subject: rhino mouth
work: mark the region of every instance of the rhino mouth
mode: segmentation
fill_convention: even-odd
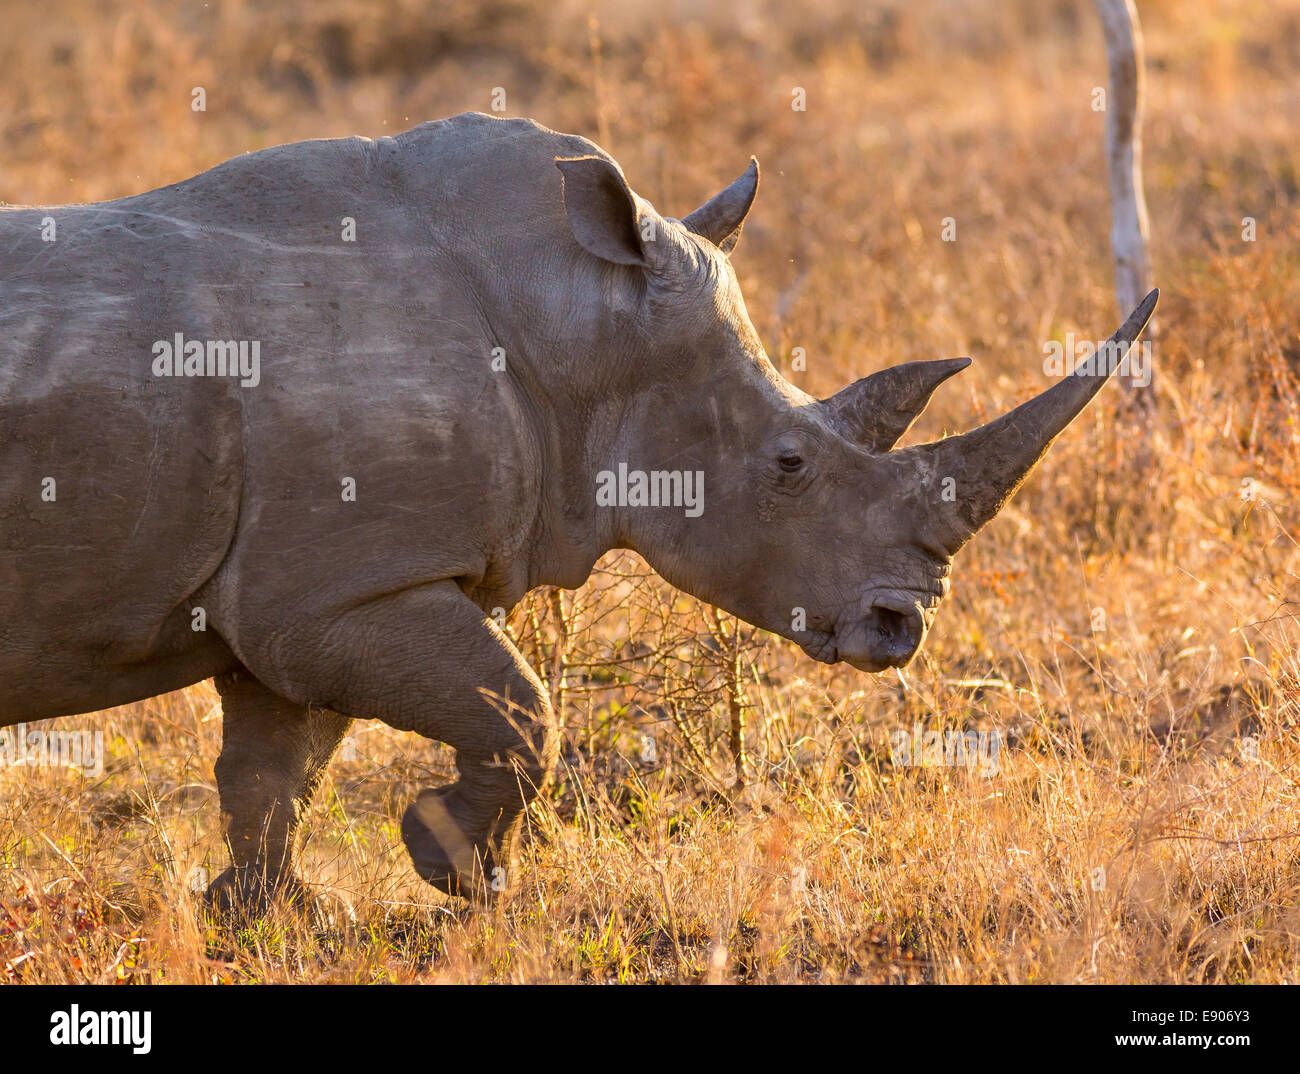
[[[936,594],[890,591],[876,595],[864,610],[846,622],[838,623],[831,629],[813,629],[799,639],[800,648],[812,659],[828,664],[845,662],[862,671],[872,673],[906,665],[920,649],[928,632],[930,614],[937,603]]]

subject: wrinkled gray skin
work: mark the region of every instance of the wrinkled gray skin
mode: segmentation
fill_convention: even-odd
[[[951,555],[991,516],[1105,377],[1073,377],[1006,417],[961,438],[890,452],[937,385],[966,361],[915,363],[874,375],[821,403],[783,380],[764,355],[728,259],[757,187],[757,166],[680,223],[631,193],[615,163],[592,143],[524,122],[467,114],[388,138],[311,141],[245,155],[174,186],[109,203],[0,212],[0,725],[103,709],[215,678],[224,708],[223,745],[216,771],[233,863],[211,892],[224,904],[259,905],[269,892],[295,892],[300,818],[351,718],[378,719],[455,747],[460,780],[420,796],[404,816],[403,835],[419,873],[442,890],[466,895],[515,880],[510,858],[522,811],[557,755],[552,716],[540,681],[489,615],[539,585],[580,586],[607,549],[633,548],[673,585],[800,644],[815,658],[875,671],[909,661],[947,588]],[[188,339],[261,340],[261,380],[154,377],[152,344],[180,332]],[[596,506],[596,474],[622,463],[633,469],[704,471],[704,510]],[[1133,340],[1150,313],[1154,295],[1118,335]],[[341,241],[342,218],[356,219],[356,242]],[[56,221],[57,242],[42,242],[43,217]],[[43,478],[55,478],[56,500],[41,499]],[[194,608],[206,610],[206,631],[192,630]],[[955,480],[956,501],[940,496],[945,476]],[[355,503],[341,495],[343,478],[355,479]],[[492,369],[493,348],[504,348],[505,371]]]

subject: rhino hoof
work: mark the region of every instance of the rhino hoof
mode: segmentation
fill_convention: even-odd
[[[297,908],[311,905],[311,900],[305,884],[295,876],[272,882],[251,870],[229,867],[213,881],[204,894],[204,907],[209,914],[221,920],[249,921],[264,917],[273,905]]]
[[[504,892],[508,871],[499,864],[486,839],[476,839],[466,834],[455,818],[458,801],[457,786],[453,785],[422,791],[406,810],[402,818],[401,833],[416,872],[428,883],[446,894],[481,903],[489,903]]]

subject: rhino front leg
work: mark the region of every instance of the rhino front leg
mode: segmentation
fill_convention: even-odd
[[[224,911],[259,912],[272,896],[301,897],[303,887],[297,872],[301,825],[329,762],[351,723],[351,719],[330,711],[298,704],[275,694],[244,669],[215,678],[223,709],[223,746],[215,767],[226,838],[233,864],[208,888],[208,903]]]
[[[506,635],[453,585],[448,584],[401,601],[427,605],[428,621],[437,624],[436,633],[417,647],[430,672],[423,689],[379,714],[388,723],[438,739],[455,748],[459,780],[447,786],[422,791],[405,811],[400,829],[417,874],[444,893],[482,901],[513,887],[517,876],[517,843],[525,808],[547,780],[558,751],[558,740],[547,694],[536,675]]]
[[[524,809],[543,784],[556,758],[558,742],[545,689],[507,636],[452,582],[447,580],[360,603],[326,622],[313,624],[310,616],[301,616],[291,634],[260,650],[267,666],[252,665],[260,677],[291,697],[320,699],[331,708],[359,718],[377,718],[391,726],[441,741],[456,749],[459,779],[451,785],[422,792],[403,816],[402,834],[417,873],[441,891],[469,898],[490,897],[514,882],[516,843]]]

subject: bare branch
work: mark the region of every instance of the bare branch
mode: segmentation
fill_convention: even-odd
[[[1141,174],[1142,143],[1141,138],[1144,50],[1140,25],[1133,0],[1094,0],[1103,27],[1108,63],[1110,87],[1106,110],[1105,137],[1112,205],[1111,242],[1115,258],[1115,290],[1120,313],[1133,309],[1152,286],[1148,250],[1148,219]],[[1120,378],[1136,399],[1136,387],[1131,378]],[[1154,323],[1148,329],[1148,337],[1154,337]]]

